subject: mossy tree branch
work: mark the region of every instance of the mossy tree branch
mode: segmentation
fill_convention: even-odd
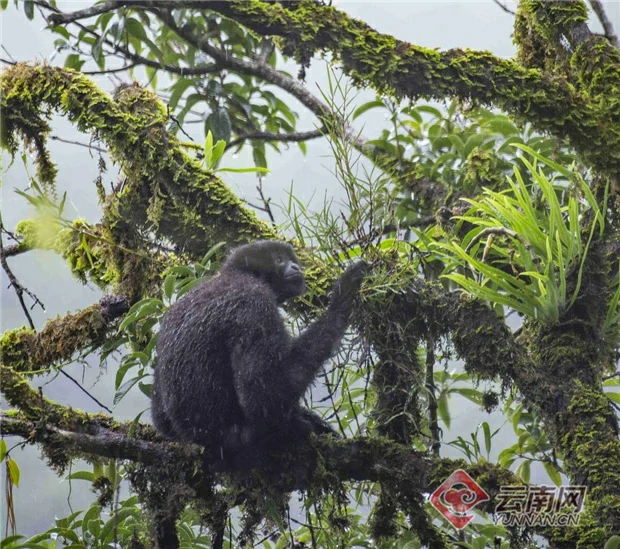
[[[111,329],[115,327],[114,321],[129,310],[128,300],[122,296],[107,296],[99,303],[91,306],[75,314],[69,314],[64,317],[48,321],[40,332],[24,328],[5,332],[0,340],[0,352],[3,364],[30,376],[35,374],[37,370],[46,368],[55,363],[69,360],[78,350],[86,348],[95,348],[104,343]]]
[[[430,341],[448,335],[469,373],[483,379],[500,379],[519,390],[527,405],[539,411],[552,444],[563,461],[565,470],[573,482],[587,486],[590,492],[583,518],[577,528],[567,528],[559,537],[566,543],[587,540],[593,547],[604,542],[611,534],[620,530],[620,442],[617,418],[602,389],[601,378],[608,359],[608,347],[601,338],[600,309],[609,301],[610,259],[596,247],[590,251],[588,270],[584,277],[581,302],[570,310],[558,325],[550,326],[530,321],[517,341],[502,319],[486,305],[452,292],[446,292],[440,286],[416,282],[396,293],[397,299],[390,302],[390,320],[406,326],[408,331]],[[385,330],[380,311],[369,310],[371,316],[365,322],[370,339],[380,337]]]
[[[406,490],[418,493],[431,491],[445,479],[444,474],[458,468],[463,468],[471,472],[485,470],[488,477],[498,478],[517,484],[521,483],[511,472],[496,465],[467,465],[463,460],[447,459],[431,459],[402,445],[381,437],[369,438],[359,437],[343,441],[327,437],[314,437],[311,444],[301,450],[305,457],[299,459],[299,463],[315,463],[318,457],[322,462],[320,466],[343,481],[396,481],[405,483]],[[127,433],[132,423],[118,424],[110,428],[103,426],[89,433],[70,430],[51,425],[35,423],[18,413],[4,411],[1,416],[5,435],[21,436],[33,444],[40,444],[44,448],[51,444],[64,448],[71,457],[85,457],[100,456],[152,465],[172,460],[180,462],[201,462],[202,450],[198,445],[162,442],[145,426],[142,432],[129,437]],[[481,485],[495,493],[501,483],[488,480]],[[98,416],[90,415],[93,425]]]
[[[128,177],[127,186],[107,200],[105,213],[108,221],[131,223],[139,227],[154,223],[159,236],[195,254],[208,247],[209,239],[239,240],[275,236],[272,230],[248,212],[217,178],[202,171],[196,162],[186,157],[165,130],[165,113],[152,94],[134,86],[120,90],[115,101],[96,89],[88,80],[71,70],[15,65],[2,76],[3,106],[8,121],[3,139],[15,151],[17,134],[37,147],[41,179],[52,183],[56,172],[47,155],[43,138],[49,130],[44,113],[46,104],[66,114],[81,127],[102,137]],[[599,541],[617,527],[620,481],[610,486],[601,471],[620,471],[620,451],[616,423],[600,387],[601,340],[596,337],[598,316],[567,319],[561,327],[528,326],[527,349],[513,337],[503,321],[488,307],[455,294],[447,294],[437,286],[413,283],[400,292],[393,317],[407,329],[412,321],[418,323],[416,335],[433,339],[449,333],[469,372],[491,379],[498,375],[506,382],[513,382],[530,403],[540,409],[556,445],[561,450],[571,476],[595,489],[596,499],[589,503],[586,523]],[[63,430],[89,424],[89,417],[50,402],[30,386],[21,371],[32,370],[28,350],[34,349],[34,365],[70,357],[73,351],[101,340],[107,326],[101,310],[94,309],[79,314],[84,324],[69,319],[65,326],[52,326],[41,334],[14,332],[8,359],[2,367],[2,388],[11,404],[20,408],[28,420],[45,422]],[[601,279],[608,275],[610,260],[586,266],[584,291],[595,294]],[[376,463],[378,456],[368,453],[369,463]],[[131,269],[120,273],[121,279],[132,274]],[[355,468],[355,463],[348,461],[347,470]],[[347,455],[339,457],[347,464]],[[600,455],[603,461],[590,459]],[[567,539],[576,534],[570,530]]]
[[[150,221],[158,235],[175,242],[180,249],[198,253],[206,251],[215,242],[233,239],[240,242],[261,238],[274,238],[275,234],[268,224],[262,222],[233,195],[220,179],[202,169],[199,163],[186,155],[176,138],[166,132],[167,115],[161,103],[152,93],[137,86],[120,88],[114,100],[101,91],[86,77],[75,71],[46,66],[32,67],[19,64],[5,70],[1,77],[3,120],[3,141],[14,153],[19,135],[38,149],[37,174],[42,182],[53,183],[56,171],[47,154],[44,140],[50,129],[46,119],[50,117],[47,107],[66,115],[82,131],[93,133],[105,142],[113,159],[120,164],[127,178],[127,183],[119,195],[110,197],[110,208],[117,218],[140,226]]]
[[[589,79],[590,89],[577,88],[569,79],[526,68],[511,60],[500,59],[489,53],[454,49],[443,52],[417,46],[377,32],[366,24],[352,18],[333,7],[308,1],[286,6],[259,0],[222,2],[204,1],[180,2],[168,0],[154,2],[127,0],[122,5],[139,8],[168,9],[187,7],[216,11],[239,22],[260,35],[279,37],[283,53],[293,56],[302,64],[307,64],[315,53],[328,50],[341,62],[343,70],[361,87],[371,86],[379,92],[399,97],[444,99],[450,97],[494,105],[533,124],[538,130],[547,131],[563,139],[567,137],[588,163],[605,173],[616,175],[620,167],[620,139],[611,129],[620,122],[620,116],[616,104],[604,105],[595,99],[599,93],[613,94],[613,79],[610,84],[602,75],[616,75],[618,56],[595,37],[583,39],[583,33],[579,34],[581,42],[574,54],[574,62],[580,69],[581,78]],[[571,24],[575,18],[567,17],[559,19],[561,6],[567,2],[536,2],[532,9],[555,9],[556,22]],[[89,15],[79,12],[54,16],[54,23],[73,21]],[[601,53],[593,59],[587,55],[590,42]],[[571,2],[579,5],[571,12],[583,14],[584,2]],[[114,5],[109,3],[100,9],[114,9]]]

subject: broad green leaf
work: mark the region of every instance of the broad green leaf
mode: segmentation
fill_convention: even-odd
[[[612,537],[608,539],[604,547],[604,549],[619,549],[620,547],[620,536],[616,535],[613,535]]]
[[[31,20],[34,18],[34,0],[24,0],[24,11],[28,19]]]
[[[117,371],[115,379],[115,389],[118,390],[121,385],[126,374],[130,369],[135,367],[139,364],[135,361],[129,361],[122,364]]]
[[[475,133],[468,138],[464,146],[463,153],[464,157],[468,157],[476,147],[480,146],[484,140],[486,136],[482,133]]]
[[[562,482],[561,475],[557,469],[552,463],[547,461],[543,461],[543,466],[548,475],[554,484],[559,487]]]
[[[437,407],[438,414],[440,418],[444,423],[448,430],[450,428],[451,420],[449,409],[447,393],[441,393],[437,401],[438,409]]]
[[[101,522],[99,518],[88,521],[87,526],[87,530],[97,539],[101,531]]]
[[[213,149],[213,135],[211,131],[208,131],[206,135],[205,141],[203,149],[204,153],[205,164],[208,169],[211,169],[213,165],[212,163]]]
[[[531,460],[524,460],[517,468],[515,472],[516,475],[523,479],[526,483],[530,481],[530,470]]]
[[[354,120],[366,112],[372,109],[381,107],[385,107],[384,101],[378,100],[374,100],[363,104],[355,110],[352,116],[352,120]]]
[[[138,376],[131,379],[124,383],[117,391],[114,396],[114,405],[118,404],[124,397],[133,387],[142,378]]]
[[[201,265],[205,266],[210,259],[221,249],[228,244],[224,241],[218,243],[211,247],[201,261]]]
[[[14,542],[15,542],[25,537],[21,535],[12,535],[14,536],[10,536],[6,537],[0,541],[0,548],[3,548],[13,546]]]
[[[451,134],[447,136],[448,139],[456,149],[458,153],[462,158],[466,158],[465,151],[465,145],[458,135],[454,134]]]
[[[413,108],[412,110],[423,113],[431,114],[434,118],[443,119],[443,113],[438,109],[429,105],[420,105]]]
[[[91,50],[92,56],[95,61],[100,69],[102,71],[105,67],[105,57],[103,54],[103,45],[105,41],[105,33],[100,36],[92,46]]]
[[[608,399],[617,404],[620,404],[620,393],[616,392],[604,392],[605,395]]]
[[[257,167],[267,169],[267,165],[264,148],[264,144],[260,143],[260,144],[254,146],[253,151],[253,159]]]
[[[81,471],[77,471],[65,477],[66,480],[85,480],[91,482],[91,483],[95,481],[95,474],[90,471],[83,470]]]
[[[506,137],[513,136],[518,136],[519,131],[516,127],[507,117],[503,116],[499,116],[484,123],[484,127],[492,131],[500,134]]]
[[[139,388],[143,394],[150,398],[151,397],[152,389],[152,384],[139,382],[138,385]]]
[[[80,59],[80,54],[68,54],[65,60],[64,66],[78,71],[80,70],[85,61]]]
[[[20,476],[20,470],[18,465],[16,461],[9,457],[7,461],[8,474],[11,482],[17,487],[19,486]]]
[[[176,275],[170,274],[166,276],[164,281],[163,288],[164,294],[166,298],[170,301],[173,297],[176,280]]]
[[[207,118],[206,125],[213,133],[213,138],[215,142],[222,140],[227,143],[231,140],[232,126],[230,117],[226,109],[221,108],[212,112]]]
[[[213,149],[212,162],[215,167],[223,155],[226,147],[226,142],[223,140],[219,140],[216,144]]]
[[[146,32],[142,23],[137,20],[133,18],[126,18],[125,23],[125,29],[128,34],[139,39],[141,42],[148,38]]]
[[[143,415],[144,411],[142,411],[136,416],[132,422],[128,431],[128,436],[132,438],[134,434],[136,429],[139,424],[141,416]]]
[[[172,93],[168,102],[168,105],[171,111],[175,110],[180,100],[184,93],[188,88],[194,84],[192,80],[188,78],[181,78],[171,86]]]
[[[485,448],[487,455],[490,453],[491,449],[491,440],[492,438],[489,425],[487,422],[483,422],[482,425],[484,435],[485,447]]]

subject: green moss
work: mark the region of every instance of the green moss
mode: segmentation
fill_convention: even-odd
[[[380,93],[398,97],[444,99],[453,96],[473,103],[492,104],[521,119],[532,122],[538,130],[548,131],[562,139],[569,137],[573,146],[583,154],[585,161],[614,176],[620,169],[620,137],[614,129],[620,124],[620,115],[617,97],[619,64],[613,62],[619,54],[609,45],[603,49],[605,57],[597,56],[602,64],[586,71],[586,63],[592,63],[592,52],[577,50],[574,55],[583,66],[580,75],[599,87],[606,101],[593,100],[586,91],[566,80],[536,69],[528,69],[511,60],[497,58],[487,52],[454,49],[443,52],[410,44],[380,33],[331,6],[319,5],[313,2],[298,2],[292,6],[256,0],[215,4],[214,9],[238,21],[259,34],[279,37],[285,54],[292,56],[304,66],[315,53],[329,49],[342,64],[343,69],[359,87],[372,87]],[[539,38],[547,35],[557,23],[564,30],[583,21],[586,14],[583,2],[539,2],[531,2],[528,13],[534,13]],[[540,53],[540,39],[532,52]]]
[[[85,309],[76,314],[71,314],[48,321],[38,333],[26,328],[19,328],[15,330],[5,332],[0,339],[3,366],[11,367],[20,372],[31,373],[46,373],[47,369],[39,371],[39,369],[46,368],[56,362],[70,360],[75,350],[97,345],[102,343],[109,327],[107,322],[102,316],[100,306],[96,304]]]
[[[498,159],[494,152],[476,147],[472,151],[467,158],[465,176],[463,182],[463,191],[473,194],[474,191],[480,191],[482,187],[493,189],[499,188],[505,183],[505,176],[500,168]]]
[[[50,218],[29,219],[20,221],[17,225],[15,230],[15,234],[23,238],[22,245],[29,249],[53,249],[55,239],[60,229],[60,227],[56,221],[50,217]]]
[[[14,330],[6,331],[0,337],[0,361],[4,364],[10,364],[18,370],[22,370],[26,368],[29,363],[29,342],[35,334],[35,331],[25,326]]]
[[[65,115],[81,130],[95,135],[105,142],[114,161],[122,167],[126,180],[120,192],[110,195],[105,206],[106,221],[112,241],[118,244],[137,238],[136,228],[146,226],[158,235],[174,242],[182,249],[199,257],[212,245],[220,241],[244,242],[261,238],[276,238],[276,233],[269,225],[260,221],[253,212],[245,208],[234,194],[214,175],[203,170],[199,162],[187,156],[176,137],[167,134],[167,111],[154,94],[136,85],[124,86],[117,91],[113,100],[85,76],[71,70],[45,66],[33,67],[18,64],[4,71],[0,79],[6,145],[13,154],[17,153],[20,136],[27,143],[34,143],[40,165],[45,166],[49,164],[44,138],[49,131],[48,120],[53,109]],[[91,274],[93,266],[74,247],[69,259],[77,275]],[[117,273],[92,272],[98,284],[118,283]],[[52,180],[52,169],[47,166],[48,181]],[[116,270],[122,263],[116,261]]]

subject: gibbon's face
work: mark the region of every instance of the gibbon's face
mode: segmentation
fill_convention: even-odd
[[[282,303],[287,300],[301,295],[306,291],[304,274],[294,253],[290,250],[284,250],[289,253],[282,251],[275,251],[272,255],[272,259],[276,276],[272,278],[268,281],[278,297],[278,301]]]

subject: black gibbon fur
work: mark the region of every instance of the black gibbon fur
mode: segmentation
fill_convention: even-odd
[[[224,263],[218,275],[194,288],[167,311],[159,333],[152,399],[152,419],[158,431],[171,440],[193,442],[205,446],[212,461],[234,462],[235,456],[263,454],[305,437],[310,433],[335,433],[318,415],[300,406],[300,399],[312,383],[322,365],[337,349],[348,325],[352,302],[359,288],[367,266],[361,261],[350,266],[336,283],[329,306],[322,316],[294,339],[288,332],[278,310],[280,304],[305,292],[304,276],[292,247],[285,242],[261,241],[236,248]]]

